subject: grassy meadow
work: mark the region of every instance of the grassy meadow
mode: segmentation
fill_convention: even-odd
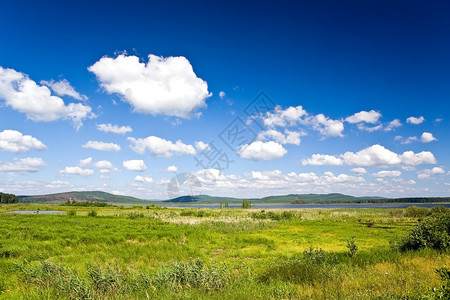
[[[80,207],[28,204],[0,205],[0,299],[411,299],[435,299],[442,283],[435,269],[450,266],[450,256],[447,251],[428,249],[400,251],[398,245],[401,239],[409,233],[427,209],[414,213],[405,209],[315,209],[299,210],[211,209],[143,207]],[[64,210],[67,214],[55,215],[34,214],[26,215],[5,213],[6,210]]]

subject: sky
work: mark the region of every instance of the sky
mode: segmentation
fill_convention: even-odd
[[[450,196],[449,118],[450,96],[450,3],[446,1],[257,1],[71,1],[36,1],[6,0],[0,2],[0,192],[28,195],[96,190],[148,199],[162,199],[192,193],[249,198],[273,195],[313,193],[342,193],[357,196],[408,197],[423,196]]]

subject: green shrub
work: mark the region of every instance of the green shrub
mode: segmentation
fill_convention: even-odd
[[[92,210],[88,212],[88,216],[92,217],[96,217],[97,215],[97,211],[93,210]]]
[[[326,253],[323,249],[319,248],[314,249],[311,245],[310,248],[306,250],[303,252],[303,256],[306,262],[310,264],[321,264],[325,262],[326,257]]]
[[[71,210],[67,212],[67,215],[70,216],[76,216],[76,211],[75,210]]]
[[[425,247],[443,250],[448,248],[450,245],[450,214],[445,214],[443,215],[427,217],[416,225],[407,236],[402,239],[399,246],[402,251],[409,250],[416,250]]]
[[[345,246],[349,249],[350,253],[350,257],[354,257],[356,254],[359,248],[354,239],[354,237],[353,237],[349,240],[347,240],[347,246]]]
[[[434,289],[434,294],[436,299],[450,299],[450,270],[445,267],[443,267],[439,269],[436,269],[436,272],[439,276],[441,281],[441,285],[438,289]]]
[[[132,212],[128,214],[127,217],[129,219],[133,219],[144,218],[144,214],[142,213]]]
[[[442,206],[435,206],[430,209],[430,215],[432,216],[436,216],[441,215],[448,214],[450,213],[450,209],[446,207]]]
[[[424,207],[423,207],[412,206],[407,208],[405,213],[405,217],[409,217],[418,218],[429,216],[428,215],[430,211],[428,208]]]

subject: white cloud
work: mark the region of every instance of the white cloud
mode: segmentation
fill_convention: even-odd
[[[60,174],[71,175],[89,176],[93,174],[94,174],[94,170],[90,169],[83,169],[77,166],[72,166],[74,167],[65,167],[64,169],[60,170],[59,171]]]
[[[360,174],[365,174],[367,173],[366,169],[361,167],[359,167],[351,169],[352,172]]]
[[[210,149],[210,148],[209,144],[207,144],[201,141],[196,141],[195,144],[195,148],[200,152],[204,151],[206,149]]]
[[[17,153],[21,153],[28,152],[30,149],[39,150],[47,149],[47,146],[40,141],[34,137],[30,135],[24,135],[20,132],[15,130],[5,130],[0,133],[0,149],[8,151]]]
[[[109,124],[98,124],[97,127],[98,130],[104,132],[109,132],[119,134],[125,134],[133,131],[131,127],[129,126],[121,126]]]
[[[226,93],[224,91],[220,91],[219,94],[220,99],[223,99],[225,97]]]
[[[169,166],[167,169],[168,172],[174,172],[174,173],[178,172],[178,168],[176,166],[172,165],[173,166]]]
[[[117,144],[113,143],[109,143],[98,141],[89,141],[81,147],[85,148],[89,148],[100,151],[120,151],[121,149],[121,147]]]
[[[144,176],[138,175],[133,179],[136,181],[144,183],[153,183],[153,178],[149,176]]]
[[[42,168],[46,166],[45,162],[40,158],[21,158],[23,159],[14,158],[13,162],[8,162],[0,161],[0,172],[37,172]]]
[[[238,153],[241,158],[258,161],[266,161],[282,157],[287,153],[287,150],[280,144],[276,142],[270,141],[268,142],[256,141],[248,145],[244,145]]]
[[[435,167],[431,169],[426,169],[418,172],[418,178],[421,179],[429,178],[431,175],[440,174],[445,174],[445,171],[443,167]]]
[[[101,160],[101,161],[96,162],[92,165],[97,168],[101,170],[99,171],[102,173],[108,173],[112,171],[117,171],[117,167],[116,169],[113,164],[109,161],[105,160]]]
[[[79,164],[77,165],[80,167],[86,167],[90,165],[91,165],[92,161],[92,157],[91,157],[84,159],[80,160]]]
[[[48,87],[38,85],[25,74],[16,71],[12,69],[5,69],[0,66],[0,98],[4,99],[6,104],[15,110],[26,114],[27,118],[36,121],[41,121],[48,122],[63,119],[63,120],[70,119],[78,130],[82,125],[84,119],[95,117],[90,107],[79,103],[69,103],[67,106],[62,99],[56,96],[51,95],[51,92]]]
[[[371,174],[376,177],[397,177],[401,176],[402,172],[397,170],[391,171],[384,170],[376,173]]]
[[[78,100],[87,100],[88,98],[87,96],[79,93],[72,87],[68,80],[64,79],[56,82],[53,79],[49,81],[41,80],[40,83],[41,85],[45,85],[51,88],[55,93],[56,94],[60,96],[64,96],[66,95]]]
[[[369,127],[364,124],[364,123],[358,123],[357,126],[359,130],[364,131],[372,132],[377,131],[382,129],[383,125],[381,124],[375,126]]]
[[[293,126],[300,122],[303,116],[307,116],[307,112],[303,108],[302,106],[292,107],[288,107],[285,111],[278,105],[273,112],[268,112],[263,118],[264,125],[270,127],[279,126],[283,127],[288,126]]]
[[[131,171],[145,171],[147,168],[143,160],[125,160],[127,161],[123,161],[123,167]]]
[[[412,124],[417,125],[423,123],[425,120],[423,116],[418,117],[414,117],[412,116],[408,118],[407,118],[406,122]]]
[[[380,145],[374,145],[357,152],[347,152],[338,156],[334,156],[319,154],[314,154],[311,158],[302,160],[302,165],[353,165],[362,167],[379,166],[388,166],[401,165],[416,166],[422,164],[435,164],[436,160],[434,156],[431,152],[425,151],[419,153],[415,153],[411,151],[407,151],[402,154],[398,154],[387,149]]]
[[[389,122],[385,128],[383,129],[386,131],[390,131],[394,130],[394,129],[402,126],[402,124],[400,120],[398,119],[394,119],[393,121]]]
[[[189,118],[195,114],[198,109],[206,106],[205,100],[212,95],[208,91],[208,87],[206,82],[196,76],[190,63],[185,57],[160,57],[153,55],[148,56],[148,63],[141,63],[138,57],[134,56],[119,55],[115,58],[104,57],[87,69],[96,75],[101,85],[107,93],[111,94],[115,93],[121,95],[123,100],[131,104],[136,112],[147,113],[155,115],[160,114],[185,118]]]
[[[150,136],[146,138],[140,138],[136,139],[131,137],[127,139],[132,143],[131,149],[140,154],[144,154],[147,149],[154,155],[158,157],[172,157],[174,154],[179,155],[185,154],[190,155],[195,155],[196,152],[193,146],[184,144],[181,140],[178,140],[174,143],[170,141],[154,136]]]
[[[432,134],[432,133],[427,132],[423,132],[422,136],[421,137],[421,142],[424,143],[428,143],[433,141],[437,141],[437,140]]]
[[[342,159],[338,157],[330,155],[318,154],[313,154],[311,158],[305,159],[302,160],[302,165],[319,165],[317,166],[324,165],[334,165],[332,166],[343,165],[343,163],[344,163]]]
[[[325,137],[341,137],[343,136],[342,132],[344,129],[344,125],[342,121],[338,120],[333,120],[327,117],[322,114],[319,114],[309,118],[308,119],[313,128],[314,129],[318,131]]]
[[[299,145],[301,141],[300,136],[305,135],[305,133],[304,132],[300,132],[292,131],[285,129],[284,134],[274,129],[270,129],[259,133],[258,138],[258,139],[262,140],[271,139],[281,144],[290,144]]]
[[[370,110],[372,111],[363,111],[356,113],[353,115],[346,118],[345,121],[352,124],[359,123],[363,122],[372,124],[376,124],[381,116],[383,116],[378,112],[374,110]]]

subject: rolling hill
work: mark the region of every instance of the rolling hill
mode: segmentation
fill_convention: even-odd
[[[100,191],[85,191],[81,192],[70,192],[51,194],[46,195],[28,196],[19,196],[20,201],[24,203],[39,203],[60,204],[66,202],[67,200],[84,201],[89,201],[106,202],[110,204],[140,205],[148,205],[151,201],[140,199],[134,197],[117,195],[112,194]]]

